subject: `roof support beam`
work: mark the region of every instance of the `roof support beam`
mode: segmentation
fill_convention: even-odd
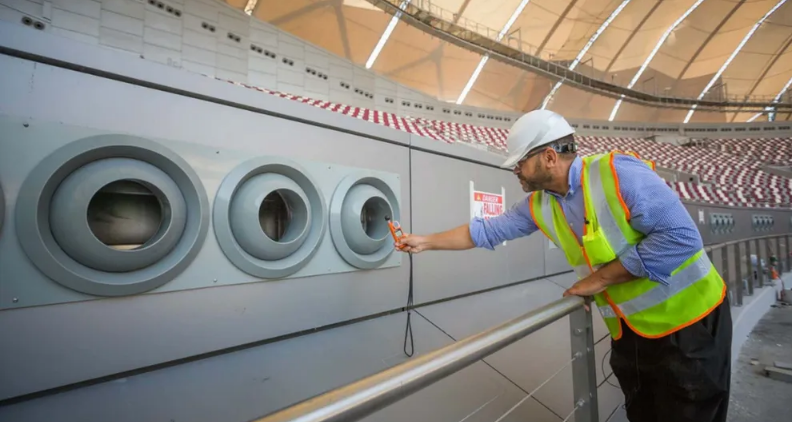
[[[475,83],[483,68],[489,58],[489,55],[484,55],[476,68],[470,78],[457,100],[456,104],[462,104],[470,90]],[[496,41],[500,41],[506,34],[527,5],[531,0],[522,0],[502,29],[499,33]]]
[[[627,88],[630,89],[635,85],[649,65],[659,50],[673,31],[705,0],[697,0],[691,7],[687,9],[685,13],[678,18],[663,34],[638,71],[628,85]],[[609,117],[609,121],[613,121],[615,118],[622,103],[623,95],[616,103]]]
[[[604,32],[614,19],[618,16],[631,0],[623,0],[622,2],[601,25],[598,29],[592,36],[584,47],[580,51],[569,67],[570,70],[574,70],[575,68],[601,34]],[[560,81],[555,84],[550,93],[545,98],[540,109],[545,109],[552,98],[564,82]]]
[[[749,32],[748,32],[729,57],[698,96],[696,100],[701,100],[720,77],[740,51],[766,19],[775,12],[778,8],[784,4],[787,0],[779,0],[773,8],[768,11],[761,19],[756,22]],[[697,107],[694,103],[683,122],[683,123],[687,124],[690,120]]]

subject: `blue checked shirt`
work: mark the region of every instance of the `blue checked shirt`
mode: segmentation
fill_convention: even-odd
[[[646,236],[642,241],[622,254],[619,258],[624,267],[635,276],[649,279],[666,285],[672,271],[704,246],[695,223],[674,192],[655,172],[639,159],[625,155],[615,155],[614,166],[619,179],[621,194],[631,216],[630,226]],[[514,205],[502,215],[488,219],[474,218],[469,226],[471,236],[476,246],[492,250],[504,241],[530,235],[539,229],[532,218],[526,197]],[[565,197],[552,192],[547,192],[557,198],[577,238],[581,240],[584,218],[584,208],[580,182],[582,159],[577,157],[569,170],[569,191]]]

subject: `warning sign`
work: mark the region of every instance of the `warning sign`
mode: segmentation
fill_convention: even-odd
[[[502,194],[498,194],[476,191],[472,191],[471,212],[472,216],[487,219],[504,213],[504,198]]]

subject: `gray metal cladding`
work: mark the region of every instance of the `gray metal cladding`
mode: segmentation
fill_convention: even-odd
[[[280,408],[408,360],[402,351],[404,315],[391,315],[353,325],[286,340],[149,373],[132,376],[118,381],[99,384],[0,408],[0,420],[18,422],[57,420],[61,422],[137,422],[142,421],[239,422],[250,421]],[[365,418],[366,422],[415,421],[494,421],[527,394],[505,376],[483,362],[478,362],[425,389]],[[451,344],[454,340],[422,316],[415,315],[413,324],[417,356]],[[559,418],[535,400],[522,403],[505,421],[560,422]]]
[[[5,215],[5,195],[3,191],[2,184],[1,182],[0,184],[0,235],[2,235],[2,231],[4,223]]]

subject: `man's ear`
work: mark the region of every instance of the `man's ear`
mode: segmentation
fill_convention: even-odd
[[[560,158],[557,152],[552,148],[548,148],[545,152],[545,156],[547,160],[547,166],[550,168],[555,167],[558,163],[559,158]]]

